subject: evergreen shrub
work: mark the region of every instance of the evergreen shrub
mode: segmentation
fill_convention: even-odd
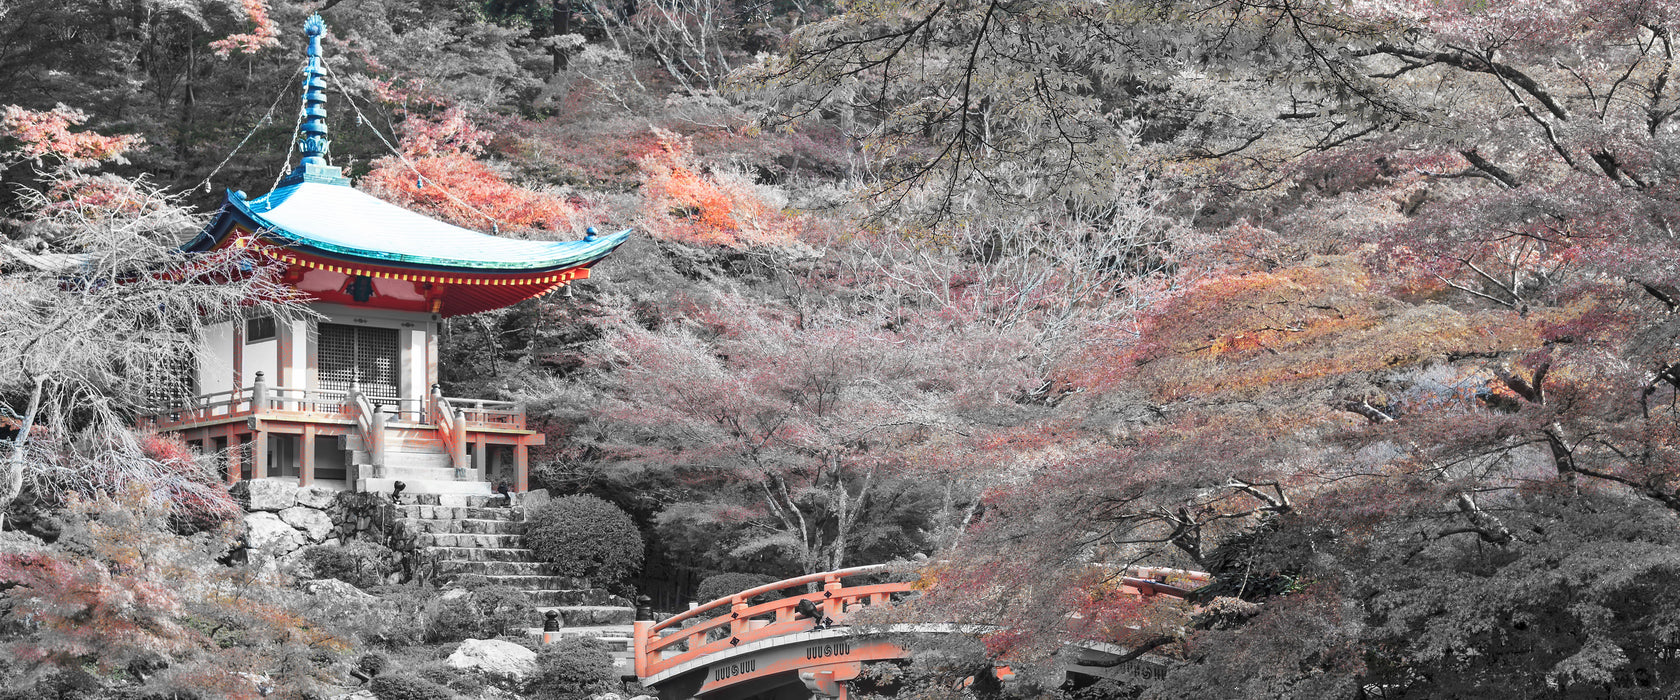
[[[378,700],[455,700],[456,696],[449,688],[413,675],[402,673],[387,673],[375,677],[369,685],[370,690]]]
[[[385,546],[363,541],[354,541],[341,545],[317,545],[303,549],[303,560],[316,578],[334,578],[364,589],[382,585],[387,577],[393,572],[397,557],[394,551]]]
[[[704,579],[699,583],[696,594],[696,599],[701,604],[753,588],[780,580],[768,575],[747,573],[731,573],[715,574]],[[754,604],[780,598],[780,593],[769,593],[756,596],[747,602]]]
[[[445,687],[463,696],[475,698],[482,697],[488,685],[485,678],[476,672],[450,667],[444,659],[438,659],[421,664],[412,671],[418,677]]]
[[[591,495],[574,495],[556,499],[528,514],[524,542],[539,557],[557,565],[559,575],[587,578],[598,585],[610,585],[626,579],[640,567],[643,561],[644,547],[640,533],[630,515],[611,503]]]
[[[526,683],[526,696],[538,700],[582,700],[592,695],[614,690],[619,679],[605,644],[594,638],[566,637],[539,650],[535,665],[535,670]]]
[[[390,665],[390,658],[382,653],[370,652],[362,655],[357,661],[356,665],[358,670],[370,677],[376,676],[384,672]]]
[[[484,586],[463,596],[446,600],[439,598],[429,605],[426,614],[426,639],[432,642],[456,642],[471,638],[483,639],[494,638],[522,628],[540,626],[535,606],[529,595],[520,590],[505,586]]]

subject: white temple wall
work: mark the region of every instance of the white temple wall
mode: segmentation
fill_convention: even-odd
[[[270,375],[271,385],[297,389],[305,389],[311,385],[312,368],[311,355],[313,345],[310,341],[312,326],[310,320],[301,318],[283,322],[279,330],[279,342],[289,349],[289,361],[281,376]],[[287,352],[281,352],[284,359]]]
[[[208,325],[204,332],[204,354],[201,355],[197,387],[200,394],[207,394],[232,390],[233,356],[233,326],[231,322],[222,322]]]
[[[262,372],[267,383],[273,387],[279,378],[278,365],[278,347],[279,343],[277,337],[253,342],[243,339],[243,365],[241,375],[241,387],[250,387],[254,385],[256,372]]]

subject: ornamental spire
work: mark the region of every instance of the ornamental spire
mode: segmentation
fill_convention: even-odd
[[[326,25],[320,14],[312,14],[305,23],[305,32],[308,38],[303,82],[304,117],[298,146],[303,155],[302,164],[327,165],[325,157],[330,145],[326,121],[326,77],[321,62],[321,38]]]
[[[327,184],[348,185],[349,181],[343,177],[341,169],[329,166],[326,157],[330,149],[326,119],[326,98],[327,76],[321,58],[321,38],[325,30],[325,22],[317,12],[307,19],[304,27],[308,42],[306,50],[306,61],[303,71],[303,112],[297,146],[302,155],[300,162],[280,183],[284,186],[308,182]]]

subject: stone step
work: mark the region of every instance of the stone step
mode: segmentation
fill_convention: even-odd
[[[556,605],[539,607],[544,612],[550,609],[559,610],[563,621],[566,627],[591,627],[629,625],[633,623],[635,618],[635,609],[627,606],[589,606]],[[533,594],[533,598],[539,597]]]
[[[419,520],[431,520],[466,519],[519,521],[523,519],[524,507],[479,507],[406,504],[398,506],[400,517]],[[496,496],[492,501],[499,503],[503,500]]]
[[[434,430],[423,430],[419,431],[407,430],[401,432],[397,431],[387,430],[385,434],[385,447],[388,454],[398,451],[417,453],[430,453],[448,456],[446,448],[438,436],[438,432]]]
[[[630,606],[623,598],[611,594],[604,589],[577,588],[575,589],[523,589],[525,593],[531,597],[533,603],[538,606],[589,609],[599,608],[605,610]],[[601,622],[600,624],[615,624],[617,619]]]
[[[554,591],[578,591],[584,593],[590,590],[588,581],[574,577],[545,575],[464,573],[455,575],[449,579],[452,584],[463,586],[494,585],[505,586],[525,590]],[[609,596],[601,589],[592,589],[601,591],[601,595],[592,600],[587,595],[581,595],[566,604],[584,605],[591,604],[605,604],[612,601],[608,600]]]
[[[389,476],[382,478],[362,478],[357,480],[357,490],[390,493],[396,480],[405,481],[405,489],[402,496],[404,503],[440,504],[438,500],[448,496],[452,502],[444,505],[469,505],[468,500],[476,496],[479,500],[475,505],[481,506],[491,498],[491,483],[478,481],[452,481],[452,470],[448,470],[451,474],[450,480],[426,479],[397,479]],[[364,468],[363,473],[371,473],[371,469]]]
[[[628,651],[633,643],[634,627],[632,623],[622,625],[580,626],[564,626],[559,632],[551,633],[556,639],[568,637],[587,637],[599,639],[608,645],[609,652]],[[541,636],[542,628],[527,628],[531,636]]]
[[[386,467],[393,469],[438,470],[448,470],[453,471],[454,465],[450,456],[443,453],[424,453],[399,451],[393,452],[388,452],[384,455]]]
[[[559,566],[551,563],[532,561],[484,560],[469,560],[454,559],[439,561],[437,565],[438,576],[447,577],[472,574],[506,576],[556,576]],[[499,552],[529,552],[529,550],[508,549],[502,550],[482,549],[486,556]]]
[[[386,478],[408,482],[418,480],[447,481],[456,481],[456,470],[446,465],[409,465],[394,461],[388,454],[386,464]],[[473,472],[467,471],[465,481],[474,482]]]
[[[455,482],[459,483],[478,483],[483,485],[484,491],[480,493],[448,492],[426,492],[417,494],[415,499],[407,502],[423,505],[458,507],[470,507],[479,508],[496,506],[505,502],[504,497],[492,494],[490,490],[491,486],[490,482]],[[515,494],[517,504],[519,494]]]
[[[537,563],[534,554],[530,549],[505,548],[489,549],[480,548],[430,546],[423,551],[436,561],[452,564],[497,563],[507,563],[526,564]],[[487,573],[483,571],[473,571],[463,568],[460,572],[471,573]]]
[[[418,536],[418,546],[464,547],[483,548],[520,548],[523,540],[522,535],[512,534],[465,534],[423,533]]]
[[[417,531],[444,534],[494,534],[521,535],[524,528],[524,522],[505,520],[462,519],[458,520],[426,520],[406,519]]]

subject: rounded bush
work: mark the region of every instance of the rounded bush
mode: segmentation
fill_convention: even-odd
[[[618,681],[618,676],[604,642],[592,638],[566,637],[539,650],[535,665],[535,670],[526,683],[526,695],[537,700],[579,700],[614,689]]]
[[[370,690],[378,700],[454,700],[456,694],[446,687],[412,675],[397,673],[389,673],[375,677],[370,684]]]
[[[359,658],[356,665],[358,670],[370,677],[383,673],[390,665],[390,660],[386,655],[376,652],[368,652]]]
[[[469,638],[489,639],[527,627],[539,626],[535,604],[526,592],[505,586],[485,586],[466,595],[446,600],[440,598],[428,606],[426,617],[427,639],[433,642],[457,642]]]
[[[524,542],[537,556],[557,565],[560,575],[587,578],[599,585],[609,585],[626,579],[641,566],[644,550],[642,538],[630,515],[611,503],[591,495],[574,495],[556,499],[528,514]]]
[[[303,559],[316,578],[334,578],[364,589],[381,585],[393,571],[397,556],[394,551],[381,545],[362,541],[353,541],[342,545],[317,545],[303,549]]]

